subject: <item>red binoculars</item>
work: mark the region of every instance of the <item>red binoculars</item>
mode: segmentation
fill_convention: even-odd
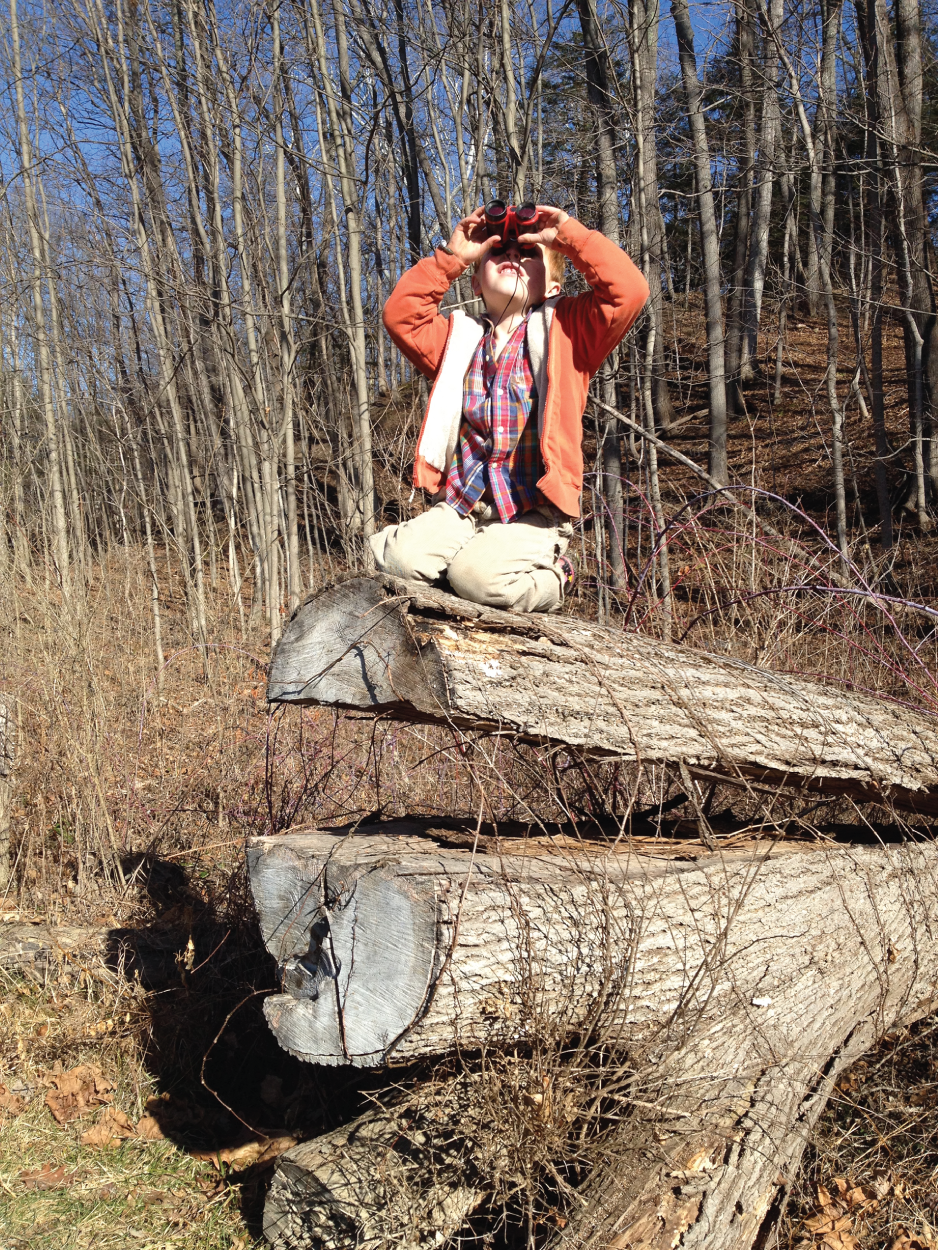
[[[497,199],[489,202],[484,209],[486,229],[489,237],[496,235],[501,237],[500,251],[513,244],[518,247],[522,255],[534,256],[538,254],[538,248],[529,246],[521,246],[518,242],[519,234],[533,232],[537,230],[538,210],[535,204],[527,202],[519,206],[507,205],[502,201]]]

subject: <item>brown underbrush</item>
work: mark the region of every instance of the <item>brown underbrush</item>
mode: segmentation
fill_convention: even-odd
[[[834,1094],[814,1131],[801,1173],[791,1195],[783,1224],[781,1244],[800,1250],[930,1250],[938,1244],[938,1019],[930,1017],[907,1029],[889,1034],[876,1049],[840,1076]]]

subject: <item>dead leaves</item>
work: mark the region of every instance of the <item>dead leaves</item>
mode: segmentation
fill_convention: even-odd
[[[900,1230],[899,1234],[889,1246],[889,1250],[935,1250],[936,1244],[934,1237],[927,1233],[911,1234],[904,1230]]]
[[[813,1243],[801,1243],[806,1246],[812,1245],[815,1250],[858,1250],[859,1240],[854,1230],[854,1221],[877,1209],[882,1195],[870,1186],[851,1186],[846,1177],[836,1177],[831,1183],[831,1189],[819,1184],[816,1191],[816,1214],[804,1220],[804,1228],[814,1239]]]
[[[8,1087],[0,1083],[0,1115],[8,1115],[12,1117],[18,1116],[25,1110],[26,1104],[24,1100],[7,1088]]]
[[[138,1137],[144,1140],[159,1140],[163,1139],[165,1135],[158,1121],[151,1114],[144,1114],[137,1123],[136,1129],[136,1133]]]
[[[125,1113],[112,1107],[108,1107],[98,1122],[91,1128],[82,1134],[80,1138],[81,1144],[97,1149],[107,1149],[117,1146],[124,1140],[136,1136],[136,1129]]]
[[[805,1220],[803,1226],[814,1240],[799,1242],[795,1250],[858,1250],[860,1243],[855,1227],[855,1221],[860,1221],[878,1209],[887,1198],[901,1199],[904,1194],[904,1183],[886,1170],[877,1171],[872,1185],[852,1185],[846,1177],[835,1177],[828,1188],[818,1183],[816,1190],[816,1213]],[[888,1250],[938,1250],[938,1240],[927,1226],[925,1230],[913,1234],[901,1229],[888,1246]]]
[[[148,1102],[147,1111],[135,1125],[125,1113],[111,1106],[114,1085],[96,1065],[81,1064],[65,1072],[46,1072],[41,1079],[50,1087],[45,1102],[57,1123],[64,1125],[104,1108],[104,1113],[94,1125],[80,1135],[80,1144],[96,1149],[110,1149],[131,1138],[147,1141],[161,1140],[164,1136],[161,1126],[150,1112],[152,1108]],[[5,1097],[21,1105],[12,1114],[19,1114],[26,1105],[0,1084],[0,1109],[6,1109]]]
[[[269,1163],[297,1144],[297,1139],[289,1136],[271,1138],[263,1138],[240,1145],[212,1151],[194,1151],[192,1157],[200,1161],[211,1162],[219,1172],[224,1169],[241,1172],[249,1168]]]
[[[57,1123],[63,1125],[90,1112],[99,1106],[111,1102],[111,1091],[114,1087],[97,1066],[82,1064],[65,1073],[45,1073],[45,1083],[52,1086],[46,1096],[45,1101]]]
[[[66,1173],[63,1165],[53,1169],[51,1163],[46,1163],[41,1168],[21,1171],[17,1176],[25,1188],[35,1190],[49,1190],[67,1187],[75,1181],[78,1175],[75,1171]]]
[[[97,1149],[109,1149],[120,1145],[123,1141],[131,1139],[146,1141],[154,1141],[163,1140],[165,1135],[159,1123],[152,1115],[144,1114],[135,1125],[125,1113],[113,1107],[107,1107],[100,1119],[93,1127],[82,1134],[80,1138],[81,1144]]]

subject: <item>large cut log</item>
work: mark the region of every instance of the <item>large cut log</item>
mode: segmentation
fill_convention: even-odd
[[[408,1100],[391,1109],[375,1108],[348,1125],[300,1145],[281,1155],[265,1202],[263,1226],[265,1236],[275,1250],[381,1250],[391,1246],[404,1250],[439,1244],[456,1232],[484,1196],[485,1186],[460,1135],[449,1126],[459,1117],[437,1090],[427,1100],[432,1107],[416,1107]]]
[[[586,752],[649,763],[676,764],[738,784],[753,780],[881,802],[916,812],[938,813],[938,720],[901,705],[759,669],[735,660],[566,617],[516,615],[479,607],[424,585],[360,577],[308,598],[292,618],[273,656],[266,695],[273,702],[327,705],[513,734],[526,741],[567,744]]]
[[[453,849],[401,821],[354,833],[317,833],[255,838],[247,846],[250,881],[265,944],[280,966],[284,992],[264,1001],[267,1018],[283,1048],[310,1062],[369,1067],[446,1052],[524,1041],[544,1031],[596,1029],[619,1044],[646,1044],[705,1005],[721,1020],[744,999],[746,1026],[774,1031],[819,1005],[825,1025],[845,1013],[851,1030],[875,1008],[887,1023],[907,1006],[930,1002],[938,979],[938,850],[932,843],[861,847],[809,842],[759,842],[711,853],[690,846],[678,856],[629,845],[613,850],[552,838],[520,841],[514,854]]]
[[[607,1171],[585,1213],[571,1222],[570,1245],[648,1246],[720,1244],[721,1250],[746,1250],[755,1243],[780,1186],[793,1175],[812,1125],[839,1071],[889,1029],[934,1010],[938,997],[938,849],[931,843],[857,847],[823,843],[754,842],[715,853],[651,854],[647,848],[585,849],[562,840],[533,840],[511,853],[452,849],[409,832],[310,834],[253,840],[248,852],[251,881],[265,942],[281,966],[286,992],[266,1000],[266,1016],[283,1047],[315,1063],[370,1065],[435,1053],[588,1034],[623,1051],[637,1076],[620,1092],[622,1114],[634,1116],[615,1170],[615,1185]]]

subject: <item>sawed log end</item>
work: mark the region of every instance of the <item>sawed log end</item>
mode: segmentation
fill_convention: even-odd
[[[334,706],[347,709],[395,713],[406,718],[431,714],[445,703],[445,684],[440,663],[432,649],[421,650],[406,622],[409,595],[400,591],[410,584],[370,577],[358,577],[338,584],[309,597],[294,613],[273,653],[267,684],[268,702]]]

